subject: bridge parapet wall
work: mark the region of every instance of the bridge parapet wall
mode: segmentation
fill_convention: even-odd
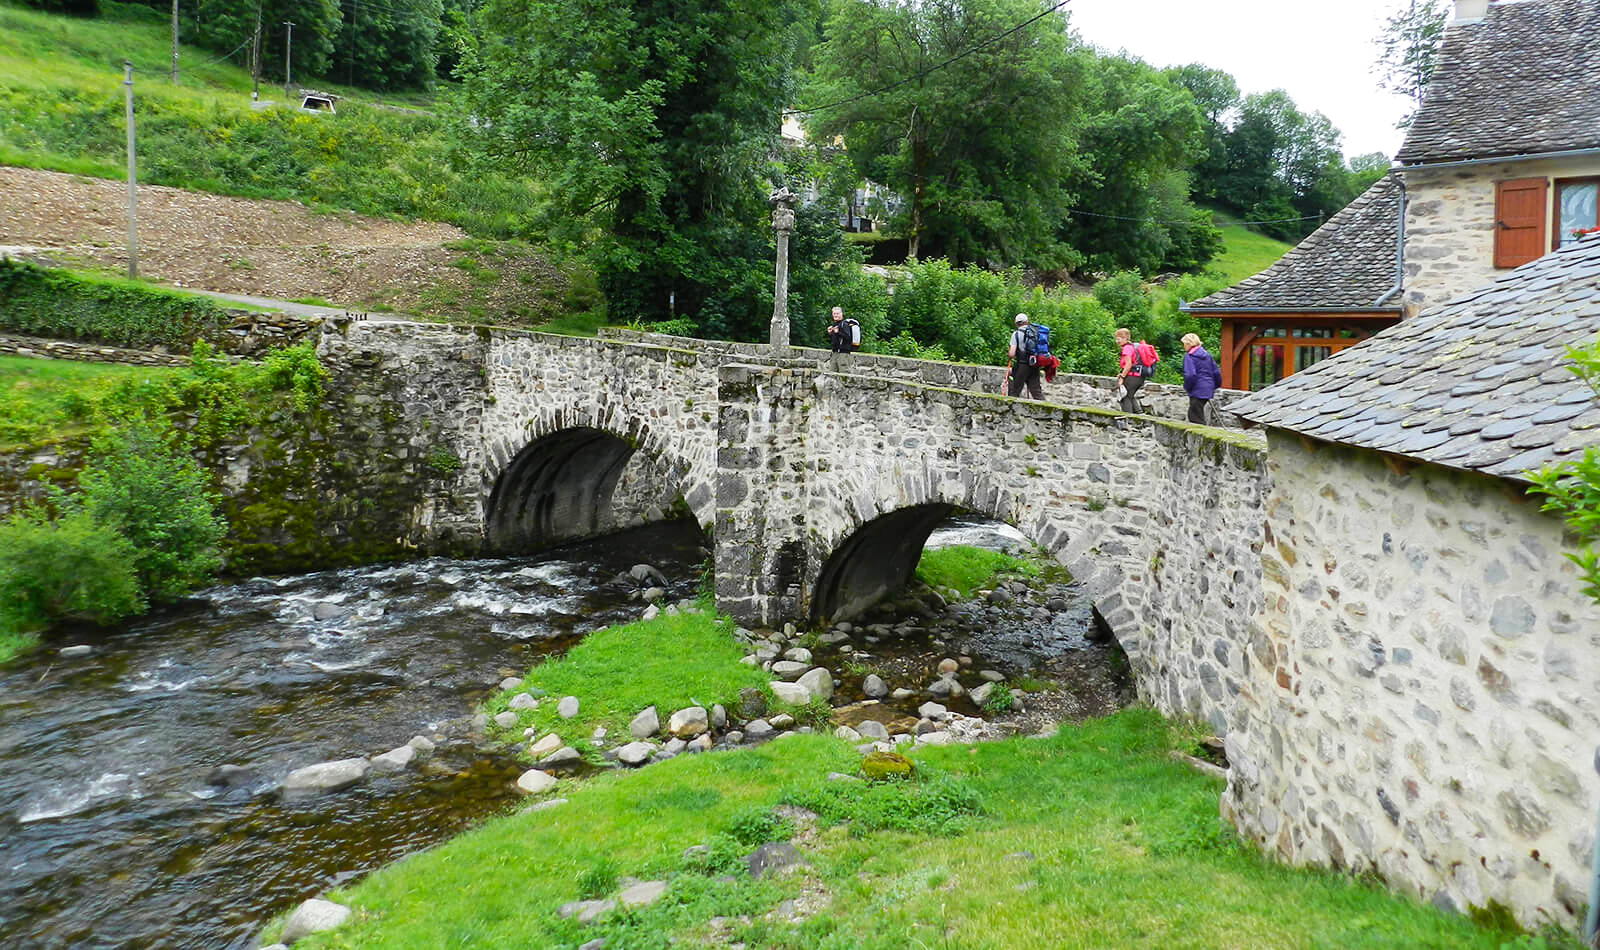
[[[618,328],[603,328],[602,338],[715,353],[724,359],[751,365],[777,364],[811,367],[821,371],[914,382],[955,389],[996,394],[1003,394],[1006,368],[860,353],[836,354],[817,348],[792,347],[784,357],[775,356],[769,344],[708,340]],[[1063,373],[1045,387],[1046,398],[1054,404],[1115,409],[1117,381],[1111,377]],[[1187,417],[1188,400],[1180,386],[1148,382],[1141,393],[1153,416],[1181,421]],[[1221,389],[1210,403],[1214,423],[1225,427],[1238,428],[1241,420],[1226,407],[1248,393]]]

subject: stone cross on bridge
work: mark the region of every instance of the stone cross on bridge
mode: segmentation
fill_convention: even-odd
[[[685,508],[712,537],[717,608],[750,625],[848,618],[909,581],[928,534],[949,514],[961,508],[1014,525],[1058,560],[1088,589],[1099,613],[1160,705],[1216,718],[1229,683],[1242,669],[1241,644],[1260,590],[1259,553],[1265,473],[1262,443],[1244,433],[1110,411],[1110,380],[1061,376],[1051,392],[1081,408],[998,397],[1001,368],[792,350],[775,359],[768,348],[667,338],[585,339],[500,329],[366,321],[329,324],[319,349],[334,388],[353,386],[403,411],[416,456],[443,453],[457,462],[407,519],[408,542],[424,550],[510,554],[603,532],[628,508]],[[1187,608],[1188,599],[1209,592],[1205,611]],[[1167,394],[1175,417],[1182,412],[1181,394]]]

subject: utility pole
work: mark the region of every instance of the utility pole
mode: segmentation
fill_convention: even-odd
[[[172,0],[171,25],[171,80],[175,85],[178,81],[179,69],[178,63],[179,51],[179,0]]]
[[[262,11],[259,2],[256,8],[256,18],[251,57],[252,87],[252,102],[259,100],[259,82],[261,71],[261,65]]]
[[[123,64],[125,75],[123,83],[125,90],[125,110],[127,133],[128,232],[128,277],[137,278],[136,179],[135,129],[134,123],[132,66],[131,62],[125,60]]]
[[[285,82],[285,91],[286,103],[291,95],[291,73],[292,29],[295,24],[289,21],[283,21],[286,27]]]

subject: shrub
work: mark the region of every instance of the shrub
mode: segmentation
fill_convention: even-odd
[[[81,510],[70,510],[54,521],[40,508],[18,511],[0,525],[0,630],[15,634],[40,629],[59,620],[78,620],[107,624],[142,610],[144,603],[133,567],[136,553],[132,544],[114,529]]]
[[[133,547],[130,563],[141,586],[152,600],[165,601],[181,596],[207,580],[221,565],[218,546],[227,529],[215,510],[217,499],[209,487],[209,478],[196,462],[173,444],[172,436],[147,423],[138,422],[99,438],[93,443],[93,459],[79,478],[82,510],[100,524],[121,533]]]
[[[179,293],[119,278],[46,268],[0,257],[0,327],[38,336],[83,340],[119,346],[187,346],[199,339],[220,334],[230,320],[224,308],[203,297]]]

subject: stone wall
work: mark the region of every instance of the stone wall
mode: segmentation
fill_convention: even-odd
[[[1290,862],[1375,872],[1392,886],[1456,910],[1504,904],[1528,927],[1551,921],[1572,927],[1585,900],[1599,782],[1591,765],[1600,724],[1600,611],[1581,595],[1561,525],[1509,482],[1423,464],[1411,467],[1372,452],[1311,442],[1274,431],[1270,439],[1271,492],[1262,560],[1265,603],[1251,648],[1253,674],[1241,694],[1247,721],[1227,735],[1230,776],[1223,809],[1246,835]]]
[[[921,383],[964,391],[1003,394],[1007,367],[945,362],[861,353],[843,354],[807,347],[791,347],[784,359],[774,357],[768,345],[707,340],[607,327],[600,332],[603,338],[671,347],[713,354],[730,361],[754,365],[778,364],[813,368],[829,372]],[[1046,400],[1059,405],[1118,408],[1115,392],[1118,383],[1111,377],[1063,373],[1044,386]],[[1147,382],[1141,394],[1152,415],[1168,419],[1186,420],[1188,399],[1180,386]],[[1230,403],[1249,394],[1243,391],[1221,389],[1211,403],[1214,425],[1239,427],[1238,417],[1226,408]]]
[[[1407,194],[1405,252],[1405,314],[1409,316],[1485,286],[1505,271],[1494,267],[1493,258],[1496,223],[1496,183],[1505,180],[1542,177],[1552,181],[1562,178],[1600,175],[1600,159],[1568,159],[1493,164],[1431,170],[1424,167],[1407,168],[1404,174]],[[1547,229],[1552,226],[1553,186],[1544,216]]]

